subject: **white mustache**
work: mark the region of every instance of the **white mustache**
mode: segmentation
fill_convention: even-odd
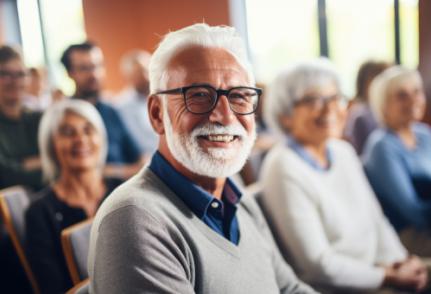
[[[227,135],[236,136],[240,138],[241,139],[245,138],[248,135],[245,129],[240,125],[239,124],[224,126],[217,124],[206,123],[206,124],[197,127],[192,131],[191,136],[192,137],[204,136],[213,135]]]

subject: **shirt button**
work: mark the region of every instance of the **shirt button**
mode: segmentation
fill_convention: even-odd
[[[215,201],[211,203],[212,208],[217,209],[219,207],[219,203]]]

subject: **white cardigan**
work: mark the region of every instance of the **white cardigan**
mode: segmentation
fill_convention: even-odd
[[[281,240],[282,250],[289,255],[300,277],[314,286],[324,285],[339,288],[345,287],[360,290],[370,290],[380,288],[384,278],[384,270],[375,264],[387,265],[406,258],[407,253],[395,232],[385,217],[367,181],[360,162],[353,149],[348,143],[338,140],[329,140],[328,145],[332,154],[332,165],[328,171],[316,171],[294,151],[284,144],[277,145],[268,154],[263,165],[261,179],[263,186],[263,200],[270,213],[275,225],[278,236]]]

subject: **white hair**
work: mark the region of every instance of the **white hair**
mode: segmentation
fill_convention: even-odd
[[[390,67],[375,77],[371,83],[370,88],[369,100],[370,106],[378,122],[383,125],[385,124],[384,119],[383,113],[385,105],[389,96],[389,92],[395,88],[403,83],[412,81],[418,84],[418,85],[422,85],[422,79],[418,71],[406,68],[398,65]]]
[[[307,91],[333,83],[340,90],[340,83],[338,75],[332,63],[327,58],[320,58],[312,61],[299,63],[287,68],[279,73],[269,88],[268,95],[264,98],[263,115],[265,120],[269,127],[280,134],[284,134],[286,131],[280,123],[280,115],[291,115],[294,104],[302,99]]]
[[[254,128],[250,136],[240,123],[226,126],[207,122],[207,123],[196,127],[190,134],[179,134],[174,132],[168,112],[166,103],[163,103],[163,120],[166,132],[165,135],[169,149],[176,160],[189,170],[199,175],[215,178],[222,177],[229,177],[239,172],[245,164],[255,142],[256,138],[256,131]],[[234,150],[231,148],[209,148],[207,153],[198,145],[198,137],[203,135],[218,134],[222,133],[238,137],[240,146]]]
[[[206,48],[220,48],[224,49],[233,55],[236,60],[247,72],[250,82],[254,84],[254,76],[252,72],[251,66],[248,60],[245,46],[242,39],[237,33],[234,28],[227,26],[210,26],[203,23],[198,23],[167,34],[160,43],[158,47],[153,54],[151,59],[149,68],[150,84],[150,92],[154,94],[159,91],[164,89],[169,78],[167,68],[171,59],[184,49],[195,46],[200,46]]]
[[[58,132],[61,122],[68,113],[72,113],[80,116],[90,122],[96,130],[102,137],[102,142],[99,167],[102,169],[105,163],[107,155],[107,139],[106,130],[102,118],[94,106],[88,102],[77,99],[69,99],[64,101],[58,102],[49,107],[45,112],[40,122],[38,134],[38,141],[42,166],[43,176],[46,181],[53,182],[58,179],[60,172],[60,166],[55,153],[53,136]]]
[[[148,51],[140,50],[136,49],[138,50],[133,50],[128,52],[122,56],[120,64],[120,68],[123,75],[128,75],[133,71],[135,63],[136,64],[142,64],[147,67],[148,67],[150,59],[151,59],[151,55]]]

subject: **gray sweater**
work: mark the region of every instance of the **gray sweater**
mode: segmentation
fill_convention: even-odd
[[[245,195],[238,207],[237,213],[240,235],[239,245],[235,245],[215,232],[197,217],[192,212],[150,169],[144,168],[141,172],[113,192],[103,204],[96,215],[92,228],[89,258],[90,293],[191,293],[232,294],[245,293],[249,294],[276,293],[315,293],[311,288],[299,281],[291,269],[283,260],[277,249],[262,215],[253,198]]]

